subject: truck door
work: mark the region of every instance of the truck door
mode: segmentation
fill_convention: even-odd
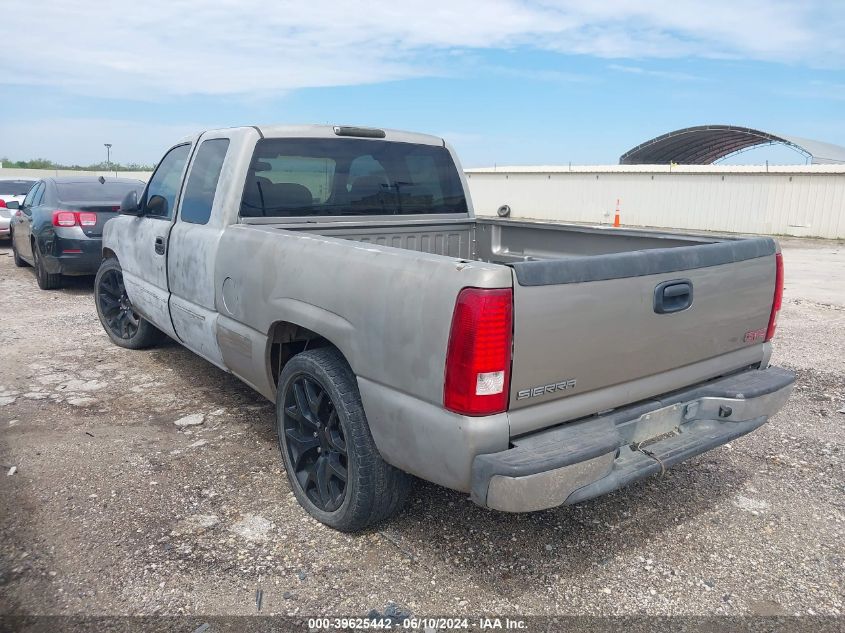
[[[221,173],[237,173],[228,159],[230,138],[219,133],[202,136],[190,165],[180,204],[178,217],[170,236],[170,254],[168,260],[168,274],[171,293],[170,300],[171,317],[177,336],[188,348],[220,367],[224,366],[216,335],[217,319],[215,277],[215,261],[220,238],[230,219],[223,208],[231,182],[227,177],[221,185]]]
[[[142,215],[131,220],[131,224],[127,229],[127,239],[121,242],[120,262],[128,295],[135,309],[157,327],[170,335],[175,336],[168,308],[167,260],[169,236],[174,219],[178,196],[191,149],[190,142],[174,146],[163,158],[153,174],[141,199]]]

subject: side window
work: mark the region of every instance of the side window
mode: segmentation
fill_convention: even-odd
[[[205,224],[209,221],[218,182],[229,144],[229,139],[211,139],[204,142],[200,145],[190,171],[184,192],[180,215],[181,221],[198,224]]]
[[[37,206],[42,204],[44,198],[44,194],[46,189],[46,182],[41,182],[38,186],[38,191],[34,194],[33,206]]]
[[[145,215],[167,219],[172,218],[173,213],[185,164],[189,155],[190,145],[186,144],[171,149],[164,157],[157,168],[150,181],[145,195],[144,206]]]
[[[42,182],[38,182],[30,189],[25,198],[22,205],[23,206],[28,208],[33,206],[35,197],[43,183]]]

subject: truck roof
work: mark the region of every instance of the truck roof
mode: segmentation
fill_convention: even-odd
[[[257,130],[266,138],[284,138],[288,137],[305,138],[339,138],[335,131],[335,127],[345,127],[347,126],[324,125],[290,125],[277,124],[273,125],[240,126],[240,128],[251,127]],[[444,139],[436,136],[405,131],[381,128],[367,128],[361,127],[357,129],[371,130],[376,129],[383,131],[385,135],[382,140],[430,145],[444,145]],[[199,135],[195,134],[182,138],[179,143],[196,140]],[[203,132],[218,132],[224,129],[239,129],[239,128],[224,128],[213,130],[207,130]]]

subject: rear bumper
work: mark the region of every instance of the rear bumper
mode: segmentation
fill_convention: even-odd
[[[480,505],[507,512],[534,511],[583,501],[612,491],[731,441],[758,428],[783,406],[791,393],[795,378],[791,371],[775,367],[764,370],[751,370],[670,394],[662,398],[539,432],[513,440],[512,448],[496,453],[479,455],[473,460],[471,498]]]
[[[88,237],[77,227],[57,230],[42,251],[45,266],[50,273],[59,273],[67,275],[91,275],[96,274],[102,260],[102,237]]]

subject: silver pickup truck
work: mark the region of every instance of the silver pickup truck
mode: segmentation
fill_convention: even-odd
[[[508,512],[533,511],[586,500],[648,476],[755,430],[784,405],[795,379],[791,372],[768,365],[784,281],[778,244],[770,238],[723,238],[476,218],[455,153],[442,138],[380,129],[321,126],[268,126],[210,130],[177,143],[163,157],[142,195],[128,193],[119,215],[104,227],[103,262],[95,282],[95,303],[105,331],[116,344],[133,349],[149,347],[166,334],[277,403],[277,436],[290,485],[303,507],[317,519],[340,530],[359,530],[398,512],[407,496],[412,475],[466,493],[479,505]]]

